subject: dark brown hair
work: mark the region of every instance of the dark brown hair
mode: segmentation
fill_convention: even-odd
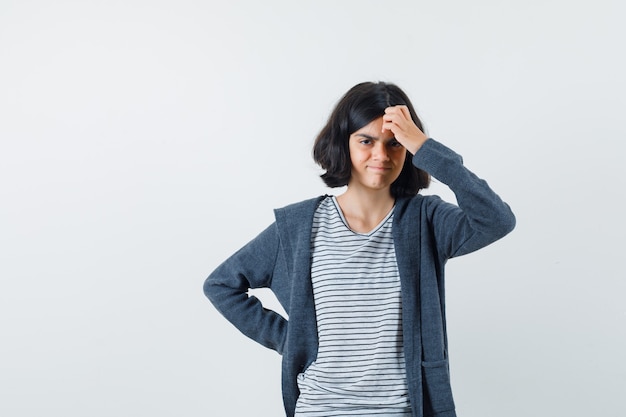
[[[351,134],[373,121],[383,116],[387,107],[398,105],[406,105],[415,124],[423,131],[423,127],[408,97],[400,88],[393,84],[382,82],[364,82],[352,87],[339,101],[315,141],[313,149],[313,157],[316,163],[326,171],[321,177],[328,187],[340,187],[348,184],[352,169],[349,151],[349,139]],[[430,177],[428,173],[415,167],[412,163],[412,155],[407,151],[403,168],[399,176],[391,185],[391,193],[394,198],[415,196],[420,189],[427,188],[430,182]]]

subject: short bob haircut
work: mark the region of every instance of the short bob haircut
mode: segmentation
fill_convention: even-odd
[[[352,167],[349,151],[349,139],[351,134],[373,121],[383,116],[387,107],[398,105],[406,105],[415,124],[423,131],[422,124],[406,94],[394,84],[382,82],[364,82],[352,87],[339,101],[330,116],[326,124],[320,132],[315,141],[313,149],[313,157],[316,163],[326,171],[321,177],[327,186],[333,188],[347,185],[351,176]],[[412,155],[407,151],[404,165],[398,178],[392,183],[390,188],[391,194],[394,198],[415,196],[422,189],[427,188],[430,182],[430,177],[428,173],[415,167],[412,163]]]

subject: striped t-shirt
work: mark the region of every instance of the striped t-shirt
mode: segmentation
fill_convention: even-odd
[[[356,233],[348,227],[335,197],[329,196],[323,200],[316,210],[313,222],[311,244],[311,274],[316,312],[319,343],[317,359],[298,378],[300,393],[296,408],[296,417],[333,416],[410,416],[403,349],[400,283],[392,235],[393,210],[369,233]]]

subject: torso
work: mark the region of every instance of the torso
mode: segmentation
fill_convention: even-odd
[[[328,196],[317,208],[313,223],[311,243],[311,273],[316,311],[319,342],[317,359],[298,379],[300,391],[296,412],[296,416],[328,416],[332,412],[358,410],[355,415],[410,415],[406,383],[402,333],[400,283],[392,236],[393,209],[369,233],[357,233],[349,228],[335,199]]]

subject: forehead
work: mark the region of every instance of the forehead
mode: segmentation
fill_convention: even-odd
[[[381,117],[372,121],[366,125],[356,131],[350,135],[350,138],[357,138],[364,137],[369,139],[378,140],[384,140],[389,139],[394,137],[393,133],[389,130],[382,131],[383,118]]]

